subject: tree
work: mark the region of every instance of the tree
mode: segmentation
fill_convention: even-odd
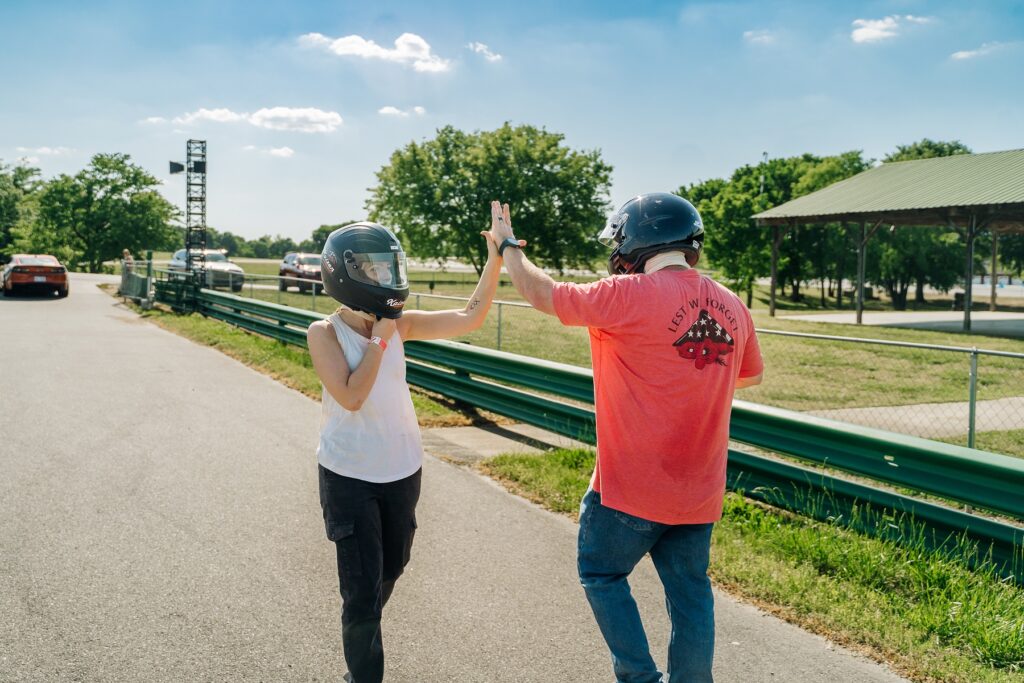
[[[438,130],[435,138],[421,143],[413,142],[393,153],[388,164],[377,173],[378,182],[367,204],[371,218],[393,229],[410,252],[421,257],[441,259],[455,257],[469,262],[480,272],[486,257],[486,245],[478,233],[490,224],[489,201],[496,199],[510,203],[517,237],[529,241],[532,257],[540,264],[562,270],[568,267],[590,267],[605,251],[594,238],[608,211],[611,166],[603,162],[598,151],[577,152],[563,145],[563,136],[530,126],[513,127],[506,122],[500,129],[468,134],[450,126]]]
[[[0,162],[0,259],[4,259],[14,251],[14,242],[18,235],[18,231],[27,229],[33,220],[37,205],[38,193],[41,183],[39,169],[22,164],[11,167]]]
[[[1024,234],[1007,234],[999,236],[999,256],[1000,260],[1009,271],[1020,278],[1024,269]]]
[[[705,224],[705,252],[709,264],[720,269],[731,286],[738,290],[746,290],[748,307],[752,302],[752,291],[754,280],[764,274],[766,250],[769,246],[767,230],[755,227],[750,217],[758,211],[756,195],[744,181],[747,173],[735,172],[731,181],[717,179],[680,188],[678,194],[690,200],[700,211]]]
[[[914,160],[950,156],[960,154],[971,154],[972,150],[959,141],[934,141],[928,138],[923,138],[922,140],[906,145],[898,145],[896,151],[883,158],[883,162],[890,162]]]
[[[33,251],[43,251],[59,254],[73,265],[83,261],[90,272],[99,272],[104,261],[118,258],[125,247],[134,252],[165,246],[173,241],[175,234],[170,222],[179,212],[156,191],[158,179],[130,161],[130,156],[125,154],[97,154],[92,159],[90,165],[74,176],[63,175],[49,182],[40,194],[38,220],[21,241]]]
[[[324,224],[315,229],[310,238],[302,241],[299,245],[299,251],[313,253],[317,253],[322,252],[327,239],[333,231],[343,226],[358,222],[358,220],[349,220],[336,224]]]
[[[884,288],[890,297],[896,310],[906,310],[907,298],[909,287],[917,282],[922,302],[924,294],[920,292],[920,283],[928,282],[937,289],[948,291],[958,279],[962,265],[963,248],[956,233],[936,229],[932,227],[918,227],[914,226],[879,231],[870,242],[867,252],[869,279]]]
[[[842,306],[842,287],[847,271],[847,266],[856,258],[856,245],[845,227],[835,222],[817,225],[803,226],[800,233],[804,254],[812,277],[819,281],[821,306],[825,305],[827,284],[830,293],[834,287],[838,306]],[[873,161],[865,158],[860,150],[823,158],[818,162],[808,167],[793,188],[794,198],[817,191],[868,169]]]
[[[948,291],[961,276],[963,245],[958,243],[955,233],[933,226],[919,228],[900,228],[894,233],[887,235],[883,233],[878,239],[880,246],[877,282],[887,290],[897,310],[905,310],[907,291],[910,283],[915,284],[915,303],[925,303],[924,291],[926,284],[943,291]],[[884,163],[931,158],[971,153],[970,149],[958,141],[935,141],[926,138],[910,144],[898,146],[896,150],[885,157]]]

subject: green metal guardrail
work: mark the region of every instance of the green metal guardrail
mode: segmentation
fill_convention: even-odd
[[[731,423],[731,439],[898,487],[989,510],[1024,521],[1024,460],[852,425],[762,405],[735,400]],[[727,485],[766,502],[823,520],[853,519],[855,510],[870,505],[887,511],[889,523],[862,530],[903,538],[912,535],[914,524],[927,526],[933,547],[941,548],[960,536],[977,543],[981,554],[991,552],[991,558],[1024,583],[1024,527],[997,521],[765,456],[730,449]],[[591,444],[595,442],[593,411],[509,387],[508,384],[588,403],[593,401],[592,371],[585,369],[447,341],[414,341],[405,343],[409,383]],[[195,294],[195,306],[203,313],[291,344],[305,346],[305,328],[322,315],[204,289]],[[171,287],[157,287],[158,301],[170,296],[172,305],[189,297]]]
[[[1007,456],[836,421],[743,401],[734,401],[730,435],[732,439],[893,485],[903,487],[1024,520],[1024,460]]]

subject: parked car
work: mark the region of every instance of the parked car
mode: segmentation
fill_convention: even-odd
[[[314,287],[319,294],[323,289],[321,271],[321,258],[319,254],[294,252],[286,254],[279,267],[279,291],[285,291],[291,286],[296,286],[301,294]]]
[[[232,291],[237,292],[241,290],[244,283],[244,270],[236,264],[230,261],[222,251],[209,249],[204,251],[206,264],[207,276],[206,285],[215,288],[219,286],[230,287]],[[186,260],[186,249],[181,249],[174,253],[169,264],[169,270],[185,272],[189,269]]]
[[[55,293],[61,298],[68,297],[69,285],[67,270],[55,256],[46,255],[15,254],[3,269],[0,282],[4,295],[13,297],[18,293],[29,291],[44,291],[50,294]]]

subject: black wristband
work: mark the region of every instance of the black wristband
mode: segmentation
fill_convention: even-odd
[[[499,256],[502,256],[505,249],[511,247],[521,249],[521,246],[516,238],[510,237],[505,239],[499,244],[498,248],[498,252]]]

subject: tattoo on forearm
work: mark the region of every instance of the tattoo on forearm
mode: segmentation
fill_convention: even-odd
[[[470,310],[474,310],[479,304],[480,303],[478,299],[475,299],[471,300],[468,306],[469,311]]]

